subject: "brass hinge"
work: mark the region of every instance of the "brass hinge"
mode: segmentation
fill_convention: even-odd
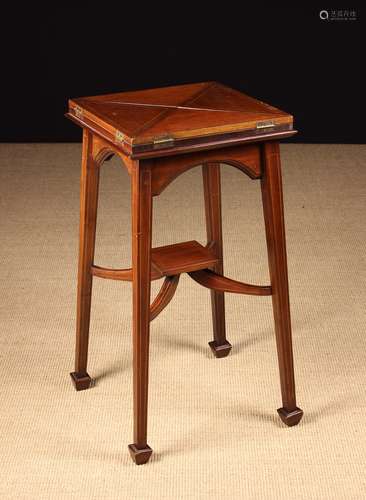
[[[118,130],[116,130],[115,134],[115,138],[116,142],[120,142],[122,143],[124,141],[125,137],[123,133]]]
[[[174,146],[174,138],[169,136],[165,136],[153,140],[153,148],[156,149],[165,148]]]
[[[275,126],[274,121],[270,120],[264,120],[266,121],[261,121],[256,123],[256,128],[259,129],[267,128]]]
[[[80,119],[84,118],[83,117],[83,111],[81,107],[77,105],[74,108],[74,112],[76,117]]]

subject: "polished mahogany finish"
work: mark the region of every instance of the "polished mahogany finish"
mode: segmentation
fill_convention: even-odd
[[[206,82],[186,85],[73,99],[69,101],[69,117],[81,125],[85,125],[123,150],[126,154],[140,157],[163,156],[162,150],[179,149],[180,152],[191,147],[204,148],[214,144],[226,145],[231,141],[236,143],[271,136],[285,137],[293,134],[293,121],[292,116],[278,109],[216,82]]]
[[[302,410],[296,406],[287,269],[280,158],[278,139],[294,134],[292,116],[275,108],[215,82],[195,84],[74,99],[70,100],[67,116],[83,127],[83,147],[81,177],[81,195],[75,371],[70,374],[77,391],[91,387],[92,380],[87,371],[87,362],[92,283],[93,277],[133,282],[133,382],[134,404],[134,442],[128,447],[135,464],[147,463],[152,453],[147,441],[149,348],[150,323],[172,300],[182,273],[187,273],[199,284],[211,290],[213,340],[208,343],[216,358],[228,356],[232,346],[226,337],[224,293],[272,296],[282,398],[282,406],[278,411],[281,420],[288,426],[296,425],[302,417]],[[253,179],[260,179],[261,183],[271,285],[256,285],[239,282],[224,276],[220,173],[228,165],[237,168]],[[114,269],[97,266],[94,262],[99,173],[100,165],[114,155],[119,155],[130,176],[132,189],[132,268]],[[202,165],[207,236],[207,245],[191,241],[152,248],[152,201],[176,178],[188,169]],[[152,304],[150,294],[151,280],[165,279]]]
[[[292,340],[288,285],[287,264],[282,187],[279,145],[275,142],[263,144],[263,171],[261,180],[262,196],[268,253],[269,267],[272,291],[272,297],[275,325],[275,329],[279,363],[283,407],[278,410],[281,419],[289,425],[293,425],[301,419],[303,413],[296,406],[294,374],[292,350]]]
[[[172,299],[174,295],[178,285],[180,277],[180,273],[175,275],[171,275],[166,277],[161,288],[158,293],[150,307],[150,321],[156,318],[169,303]]]
[[[200,270],[188,273],[197,283],[212,290],[219,292],[234,293],[259,296],[272,295],[272,286],[266,286],[254,285],[241,282],[228,278],[209,269]]]
[[[223,247],[222,228],[221,205],[220,163],[207,163],[202,166],[206,221],[207,245],[214,253],[217,257],[218,261],[205,271],[210,274],[210,269],[214,272],[223,275]],[[211,303],[214,341],[209,342],[210,348],[216,357],[224,357],[228,355],[232,347],[226,338],[225,312],[224,291],[212,288],[211,291]]]
[[[99,169],[97,164],[92,160],[92,137],[84,128],[83,137],[82,164],[80,194],[80,219],[79,242],[78,284],[77,295],[77,313],[76,336],[75,371],[71,375],[72,379],[77,390],[82,390],[88,388],[91,383],[91,379],[87,372],[87,362],[90,316],[91,303],[92,281],[91,267],[93,263],[95,243],[97,210],[99,178]]]

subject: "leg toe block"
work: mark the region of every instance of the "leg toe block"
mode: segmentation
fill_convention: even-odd
[[[135,444],[130,444],[128,446],[131,457],[133,460],[137,465],[141,465],[147,463],[150,458],[151,455],[153,450],[147,445],[143,448],[137,448]]]
[[[297,425],[300,421],[303,415],[303,411],[299,408],[297,407],[293,410],[290,411],[283,407],[277,410],[278,413],[283,423],[287,425],[288,426],[293,426]]]
[[[232,346],[227,340],[224,344],[218,345],[216,341],[212,341],[208,343],[215,357],[220,358],[226,357],[230,352],[232,348]]]
[[[92,384],[92,380],[90,376],[86,373],[81,374],[76,372],[71,372],[70,375],[75,388],[78,391],[84,390],[88,389],[91,385]]]

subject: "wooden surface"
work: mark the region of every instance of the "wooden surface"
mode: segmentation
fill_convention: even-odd
[[[290,135],[294,133],[292,116],[276,108],[216,82],[205,82],[178,86],[70,99],[68,117],[106,138],[131,155],[155,156],[159,153],[193,147],[204,147],[208,145],[225,143],[229,140],[242,140],[280,135]]]
[[[210,266],[210,269],[221,275],[223,274],[223,247],[222,226],[221,203],[221,193],[220,164],[208,162],[202,166],[203,186],[205,206],[205,210],[207,241],[207,245],[217,258],[217,262]],[[211,295],[211,302],[213,333],[213,339],[209,344],[216,357],[223,357],[229,354],[232,345],[226,340],[225,309],[225,303],[224,292],[212,289],[210,293]]]
[[[249,144],[244,147],[228,147],[221,149],[208,150],[181,155],[176,155],[153,159],[152,180],[152,192],[154,196],[161,194],[168,185],[181,174],[194,167],[209,164],[223,164],[233,166],[247,174],[250,178],[255,179],[260,178],[261,172],[261,161],[260,148],[258,144]]]
[[[270,275],[272,291],[272,297],[278,358],[283,407],[278,410],[280,418],[288,425],[296,425],[302,417],[302,411],[296,405],[295,386],[293,360],[292,337],[289,297],[286,245],[280,157],[279,146],[277,142],[263,144],[263,173],[261,181],[262,196]]]
[[[189,241],[175,244],[152,248],[151,253],[151,280],[155,280],[164,277],[202,269],[214,265],[218,260],[213,252],[196,241]],[[91,269],[92,275],[103,278],[125,281],[132,281],[133,277],[133,268],[117,269],[106,268],[92,265]]]
[[[147,461],[151,453],[146,452],[142,453],[135,451],[148,449],[147,440],[147,420],[148,386],[149,348],[150,322],[150,296],[151,282],[150,277],[151,265],[152,215],[151,174],[151,168],[148,162],[143,165],[135,165],[132,176],[132,251],[133,285],[133,380],[134,406],[134,442],[130,446],[131,455],[137,463],[143,456]]]
[[[172,299],[174,295],[178,285],[180,277],[180,273],[176,275],[171,275],[166,277],[160,290],[150,307],[150,321],[156,318],[169,303]]]
[[[228,278],[209,269],[200,270],[188,273],[192,279],[201,285],[210,289],[213,291],[229,293],[232,293],[261,296],[267,296],[272,294],[272,290],[271,286],[265,286],[249,284],[241,282]]]
[[[75,365],[75,372],[71,373],[72,379],[77,390],[82,390],[90,387],[91,379],[87,372],[87,362],[91,305],[92,283],[91,264],[93,264],[95,243],[99,178],[99,167],[92,157],[92,143],[93,139],[92,134],[88,131],[84,129],[83,136],[83,143],[80,190],[80,215],[79,238],[79,253],[77,299],[76,340]]]
[[[224,293],[229,292],[262,296],[272,294],[282,399],[282,406],[278,411],[280,417],[287,426],[297,425],[302,416],[302,410],[296,406],[287,269],[280,158],[277,134],[292,134],[292,117],[270,106],[214,82],[80,99],[70,102],[70,116],[84,127],[81,185],[81,207],[76,349],[75,373],[70,374],[77,390],[89,388],[91,379],[87,372],[87,360],[92,281],[93,277],[132,281],[133,291],[133,381],[134,403],[134,442],[128,446],[132,457],[137,464],[147,463],[152,451],[147,442],[148,384],[150,323],[168,304],[174,296],[181,273],[188,273],[199,284],[211,289],[213,340],[208,343],[216,357],[221,358],[229,354],[231,345],[226,338]],[[271,284],[267,286],[248,285],[223,276],[223,241],[221,215],[221,194],[220,175],[221,163],[234,166],[253,179],[261,179],[262,194]],[[94,257],[99,171],[103,162],[115,154],[119,155],[130,176],[132,189],[132,269],[111,269],[94,265]],[[202,165],[207,235],[207,243],[204,247],[196,241],[183,242],[152,249],[152,201],[178,176],[196,165]],[[164,281],[152,304],[150,298],[151,280],[165,277]],[[155,146],[154,141],[167,136],[174,139],[163,146]],[[265,132],[257,124],[270,120],[272,124]]]
[[[202,269],[216,264],[218,259],[210,249],[204,247],[196,241],[191,241],[154,248],[152,251],[152,258],[155,268],[159,270],[162,276],[167,276]]]

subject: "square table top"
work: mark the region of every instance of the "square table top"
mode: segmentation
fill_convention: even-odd
[[[293,116],[261,101],[216,82],[204,82],[176,86],[70,99],[68,117],[82,126],[88,128],[120,147],[125,153],[138,157],[164,155],[168,152],[210,148],[235,143],[286,137],[297,133],[293,128]]]

